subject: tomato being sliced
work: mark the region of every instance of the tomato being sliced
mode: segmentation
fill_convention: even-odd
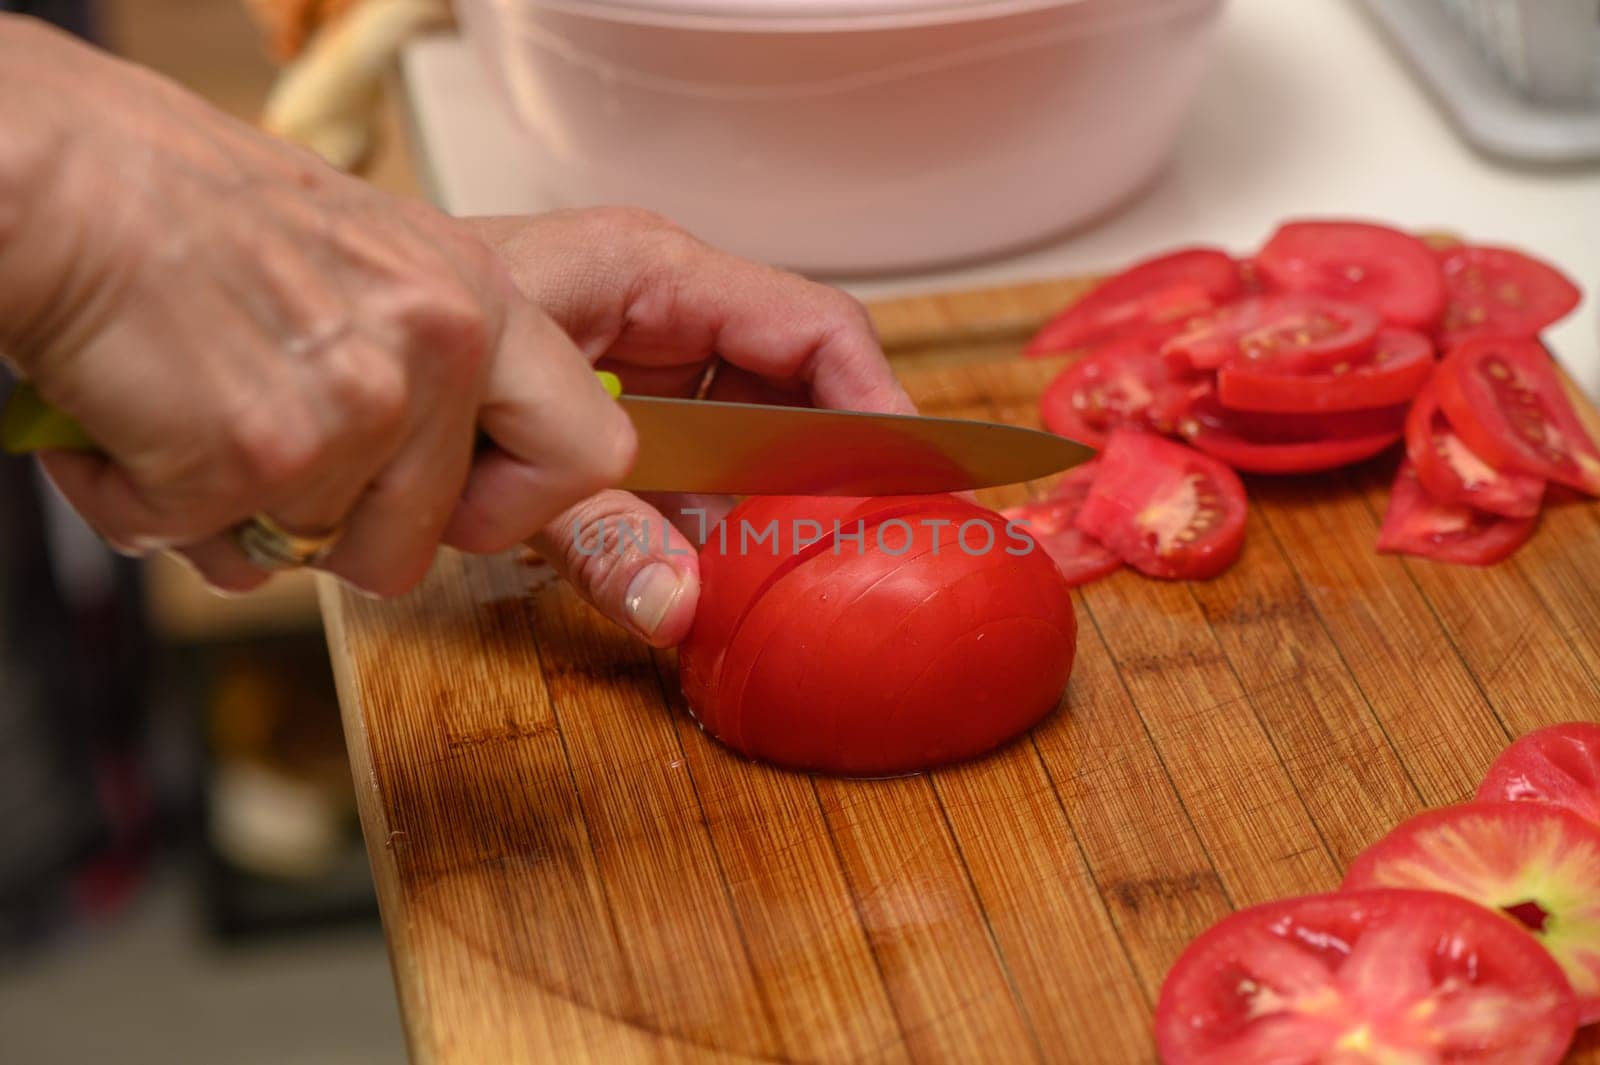
[[[1600,495],[1600,452],[1575,413],[1553,360],[1536,340],[1480,337],[1458,344],[1442,360],[1435,378],[1439,404],[1452,427],[1474,452],[1499,468],[1563,483],[1593,495]]]
[[[1600,827],[1565,809],[1536,802],[1474,802],[1427,811],[1408,819],[1353,859],[1342,886],[1346,889],[1392,887],[1451,892],[1503,913],[1528,928],[1561,967],[1577,999],[1580,1025],[1600,1019]]]
[[[1243,546],[1247,497],[1237,476],[1223,465],[1184,446],[1147,433],[1121,429],[1112,434],[1099,460],[1100,469],[1075,524],[1130,564],[1150,576],[1172,579],[1202,579],[1217,575],[1234,561]]]
[[[1550,803],[1567,809],[1600,827],[1600,723],[1579,721],[1545,727],[1526,734],[1511,745],[1493,762],[1475,796],[1480,801],[1525,801]]]
[[[1425,330],[1433,328],[1445,305],[1445,290],[1441,268],[1433,252],[1418,239],[1390,227],[1351,221],[1301,221],[1282,225],[1253,260],[1256,269],[1268,283],[1286,291],[1315,293],[1369,305],[1392,324]]]
[[[1099,470],[1099,459],[1077,467],[1065,476],[1048,496],[1000,512],[1009,521],[1022,524],[1056,564],[1069,586],[1080,586],[1119,569],[1123,564],[1120,558],[1074,524]]]
[[[1356,411],[1298,415],[1235,411],[1222,407],[1214,390],[1197,391],[1176,419],[1179,434],[1195,447],[1241,471],[1274,474],[1318,472],[1346,465],[1377,455],[1402,437],[1405,412],[1403,405]]]
[[[1430,382],[1413,401],[1406,425],[1406,452],[1415,469],[1417,478],[1430,497],[1438,503],[1467,505],[1490,513],[1519,518],[1531,518],[1538,514],[1545,486],[1542,480],[1522,474],[1497,470],[1473,452],[1454,432],[1438,406],[1435,388]]]
[[[1214,369],[1231,365],[1244,365],[1280,372],[1319,372],[1349,363],[1371,351],[1381,321],[1379,315],[1368,307],[1305,294],[1274,294],[1244,298],[1193,320],[1188,329],[1166,341],[1161,350],[1176,369]]]
[[[1180,330],[1188,318],[1238,295],[1241,284],[1237,263],[1227,253],[1212,248],[1196,247],[1183,249],[1139,263],[1101,282],[1043,326],[1025,348],[1025,354],[1038,355],[1067,351],[1115,336],[1126,338],[1138,335],[1157,341]]]
[[[1166,976],[1156,1011],[1155,1034],[1162,1063],[1177,1065],[1553,1065],[1561,1059],[1574,1034],[1576,1009],[1560,969],[1529,934],[1480,906],[1444,893],[1410,890],[1367,890],[1293,898],[1257,905],[1224,918],[1190,944]]]
[[[1114,340],[1101,345],[1062,371],[1041,396],[1041,417],[1046,429],[1097,448],[1103,446],[1110,432],[1118,428],[1171,428],[1162,422],[1161,413],[1175,407],[1183,385],[1170,374],[1166,364],[1149,343],[1135,340]]]
[[[1442,503],[1430,497],[1417,478],[1415,466],[1409,459],[1403,462],[1396,477],[1376,545],[1378,552],[1402,554],[1457,564],[1488,565],[1509,557],[1530,538],[1538,520],[1534,517],[1516,518],[1487,513],[1461,503]]]
[[[1440,327],[1441,340],[1447,344],[1482,335],[1534,337],[1546,326],[1562,318],[1578,305],[1582,293],[1569,279],[1548,264],[1511,249],[1466,245],[1455,245],[1438,253],[1448,299]]]
[[[1387,328],[1379,330],[1371,354],[1320,373],[1283,372],[1271,366],[1237,361],[1222,367],[1218,374],[1218,398],[1224,406],[1237,410],[1291,413],[1307,413],[1356,410],[1405,403],[1416,395],[1434,371],[1433,345],[1422,334],[1409,330]]]

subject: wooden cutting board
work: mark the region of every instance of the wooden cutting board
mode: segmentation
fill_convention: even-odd
[[[1191,938],[1235,906],[1335,887],[1349,858],[1413,811],[1469,798],[1485,766],[1510,738],[1546,723],[1600,715],[1600,503],[1566,502],[1549,508],[1533,541],[1509,562],[1483,571],[1380,556],[1372,550],[1394,457],[1349,471],[1301,479],[1252,479],[1247,548],[1236,566],[1210,583],[1161,583],[1124,572],[1081,591],[1078,659],[1063,709],[1025,739],[978,763],[885,782],[813,778],[750,764],[705,737],[682,706],[672,655],[650,653],[596,615],[538,564],[445,555],[416,594],[381,604],[325,584],[322,596],[364,821],[411,1052],[421,1062],[1153,1062],[1150,1010],[1167,967]],[[1085,283],[1065,281],[884,303],[873,309],[887,348],[925,412],[1035,424],[1037,394],[1060,364],[1015,359],[1023,338]],[[1600,1036],[1590,1029],[1571,1060],[1600,1064]],[[1021,487],[986,494],[997,507],[1027,495]]]

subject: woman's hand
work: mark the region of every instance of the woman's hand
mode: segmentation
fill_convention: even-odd
[[[627,392],[692,396],[713,359],[721,358],[709,398],[914,414],[914,406],[888,369],[864,308],[837,290],[717,251],[651,213],[628,209],[557,212],[530,219],[470,219],[467,224],[505,260],[519,289],[558,323],[598,367],[619,373]],[[683,499],[644,500],[620,491],[605,491],[582,501],[552,522],[534,541],[535,546],[602,611],[659,647],[676,644],[688,633],[699,591],[694,545],[661,514],[679,518]],[[505,536],[494,516],[469,504],[458,511],[446,539],[469,550],[492,550]],[[622,525],[650,530],[648,551],[615,532]],[[602,551],[595,552],[595,534],[603,522],[607,532]]]
[[[45,468],[72,504],[112,543],[127,550],[175,548],[219,588],[243,590],[265,580],[224,533],[257,512],[308,536],[343,524],[344,537],[320,565],[363,589],[394,595],[421,579],[453,514],[480,550],[506,547],[625,474],[636,446],[630,423],[595,380],[587,359],[552,319],[519,294],[498,259],[469,230],[421,204],[386,196],[212,110],[166,82],[20,18],[0,16],[0,345],[47,397],[83,424],[106,456],[50,453]],[[499,446],[474,460],[477,427]]]

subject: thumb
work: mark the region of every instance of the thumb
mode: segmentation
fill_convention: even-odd
[[[696,552],[690,541],[659,513],[633,494],[610,489],[590,497],[565,511],[530,542],[579,593],[603,614],[656,647],[671,647],[682,641],[690,631],[699,594],[699,570]]]

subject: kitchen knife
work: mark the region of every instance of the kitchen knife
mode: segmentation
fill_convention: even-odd
[[[949,492],[1014,483],[1044,477],[1093,458],[1092,448],[1050,433],[984,421],[834,411],[713,401],[621,395],[617,399],[635,426],[640,441],[636,466],[619,487],[632,490],[747,495],[886,495]],[[26,382],[17,385],[0,422],[0,444],[13,453],[54,448],[93,449],[93,445],[73,421],[44,402]],[[613,396],[621,391],[612,374],[599,375]]]

